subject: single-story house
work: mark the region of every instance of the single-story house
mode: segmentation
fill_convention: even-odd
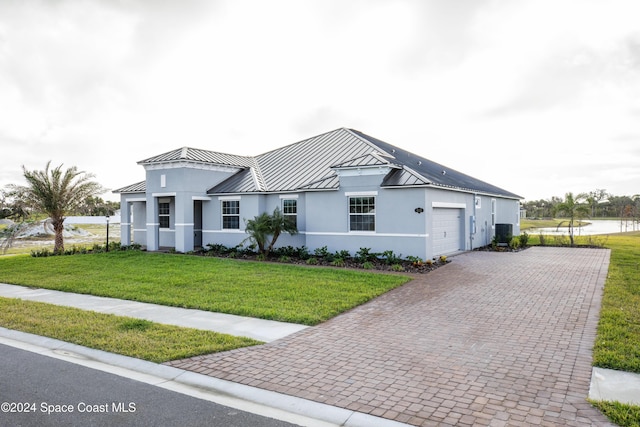
[[[242,156],[185,147],[139,161],[147,173],[144,181],[115,190],[121,197],[121,241],[123,245],[138,243],[153,251],[168,247],[180,252],[187,252],[209,244],[238,245],[246,239],[245,222],[264,212],[271,213],[277,207],[298,226],[299,234],[280,236],[278,246],[306,247],[312,250],[326,246],[329,251],[348,250],[352,255],[361,248],[370,248],[372,252],[394,251],[396,255],[420,257],[426,259],[472,249],[490,244],[496,232],[496,225],[506,224],[512,235],[519,235],[520,196],[454,170],[355,130],[340,128],[254,157]]]

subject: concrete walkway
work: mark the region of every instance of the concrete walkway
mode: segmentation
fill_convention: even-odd
[[[0,284],[0,296],[72,307],[104,313],[143,319],[159,323],[219,332],[237,336],[243,336],[266,342],[277,340],[307,328],[307,326],[282,322],[266,320],[219,313],[173,307],[87,295],[4,284]]]
[[[362,416],[368,425],[375,421],[427,426],[436,425],[610,425],[604,416],[586,401],[586,397],[640,404],[640,375],[591,368],[592,350],[610,252],[606,250],[555,248],[532,248],[519,253],[470,252],[454,257],[452,264],[417,278],[410,283],[314,328],[273,322],[278,333],[257,332],[269,344],[167,363],[180,372],[191,372],[202,383],[220,384],[219,394],[232,387],[245,387],[249,394],[271,393],[269,406],[295,399],[304,407],[332,408],[345,411],[352,421]],[[0,285],[1,296],[35,300],[159,321],[247,336],[256,326],[247,319],[223,315],[203,322],[201,315],[210,313],[182,309],[156,316],[152,312],[169,308],[111,299]],[[246,322],[239,333],[234,326],[224,326],[225,319]]]

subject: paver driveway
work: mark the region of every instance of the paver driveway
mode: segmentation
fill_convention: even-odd
[[[266,345],[171,362],[173,366],[236,382],[300,397],[415,425],[608,425],[606,419],[586,402],[591,374],[592,349],[610,254],[609,250],[534,247],[518,253],[470,252],[454,257],[453,262],[327,322]]]

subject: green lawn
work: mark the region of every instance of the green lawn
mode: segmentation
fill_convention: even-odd
[[[109,253],[39,258],[24,256],[0,257],[0,282],[153,303],[311,325],[317,324],[407,282],[409,278],[402,276],[342,269],[317,268],[206,257],[126,251]]]
[[[603,298],[597,337],[594,349],[594,365],[600,367],[640,373],[640,232],[634,232],[617,235],[610,235],[606,245],[612,249],[608,275]]]
[[[0,297],[0,326],[7,328],[49,337],[88,347],[125,355],[158,363],[205,354],[229,350],[261,343],[252,339],[213,332],[160,324],[149,321],[42,303]]]

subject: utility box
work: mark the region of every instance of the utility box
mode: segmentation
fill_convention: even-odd
[[[497,243],[501,245],[504,244],[508,245],[510,241],[513,236],[513,224],[496,224],[495,229]]]

